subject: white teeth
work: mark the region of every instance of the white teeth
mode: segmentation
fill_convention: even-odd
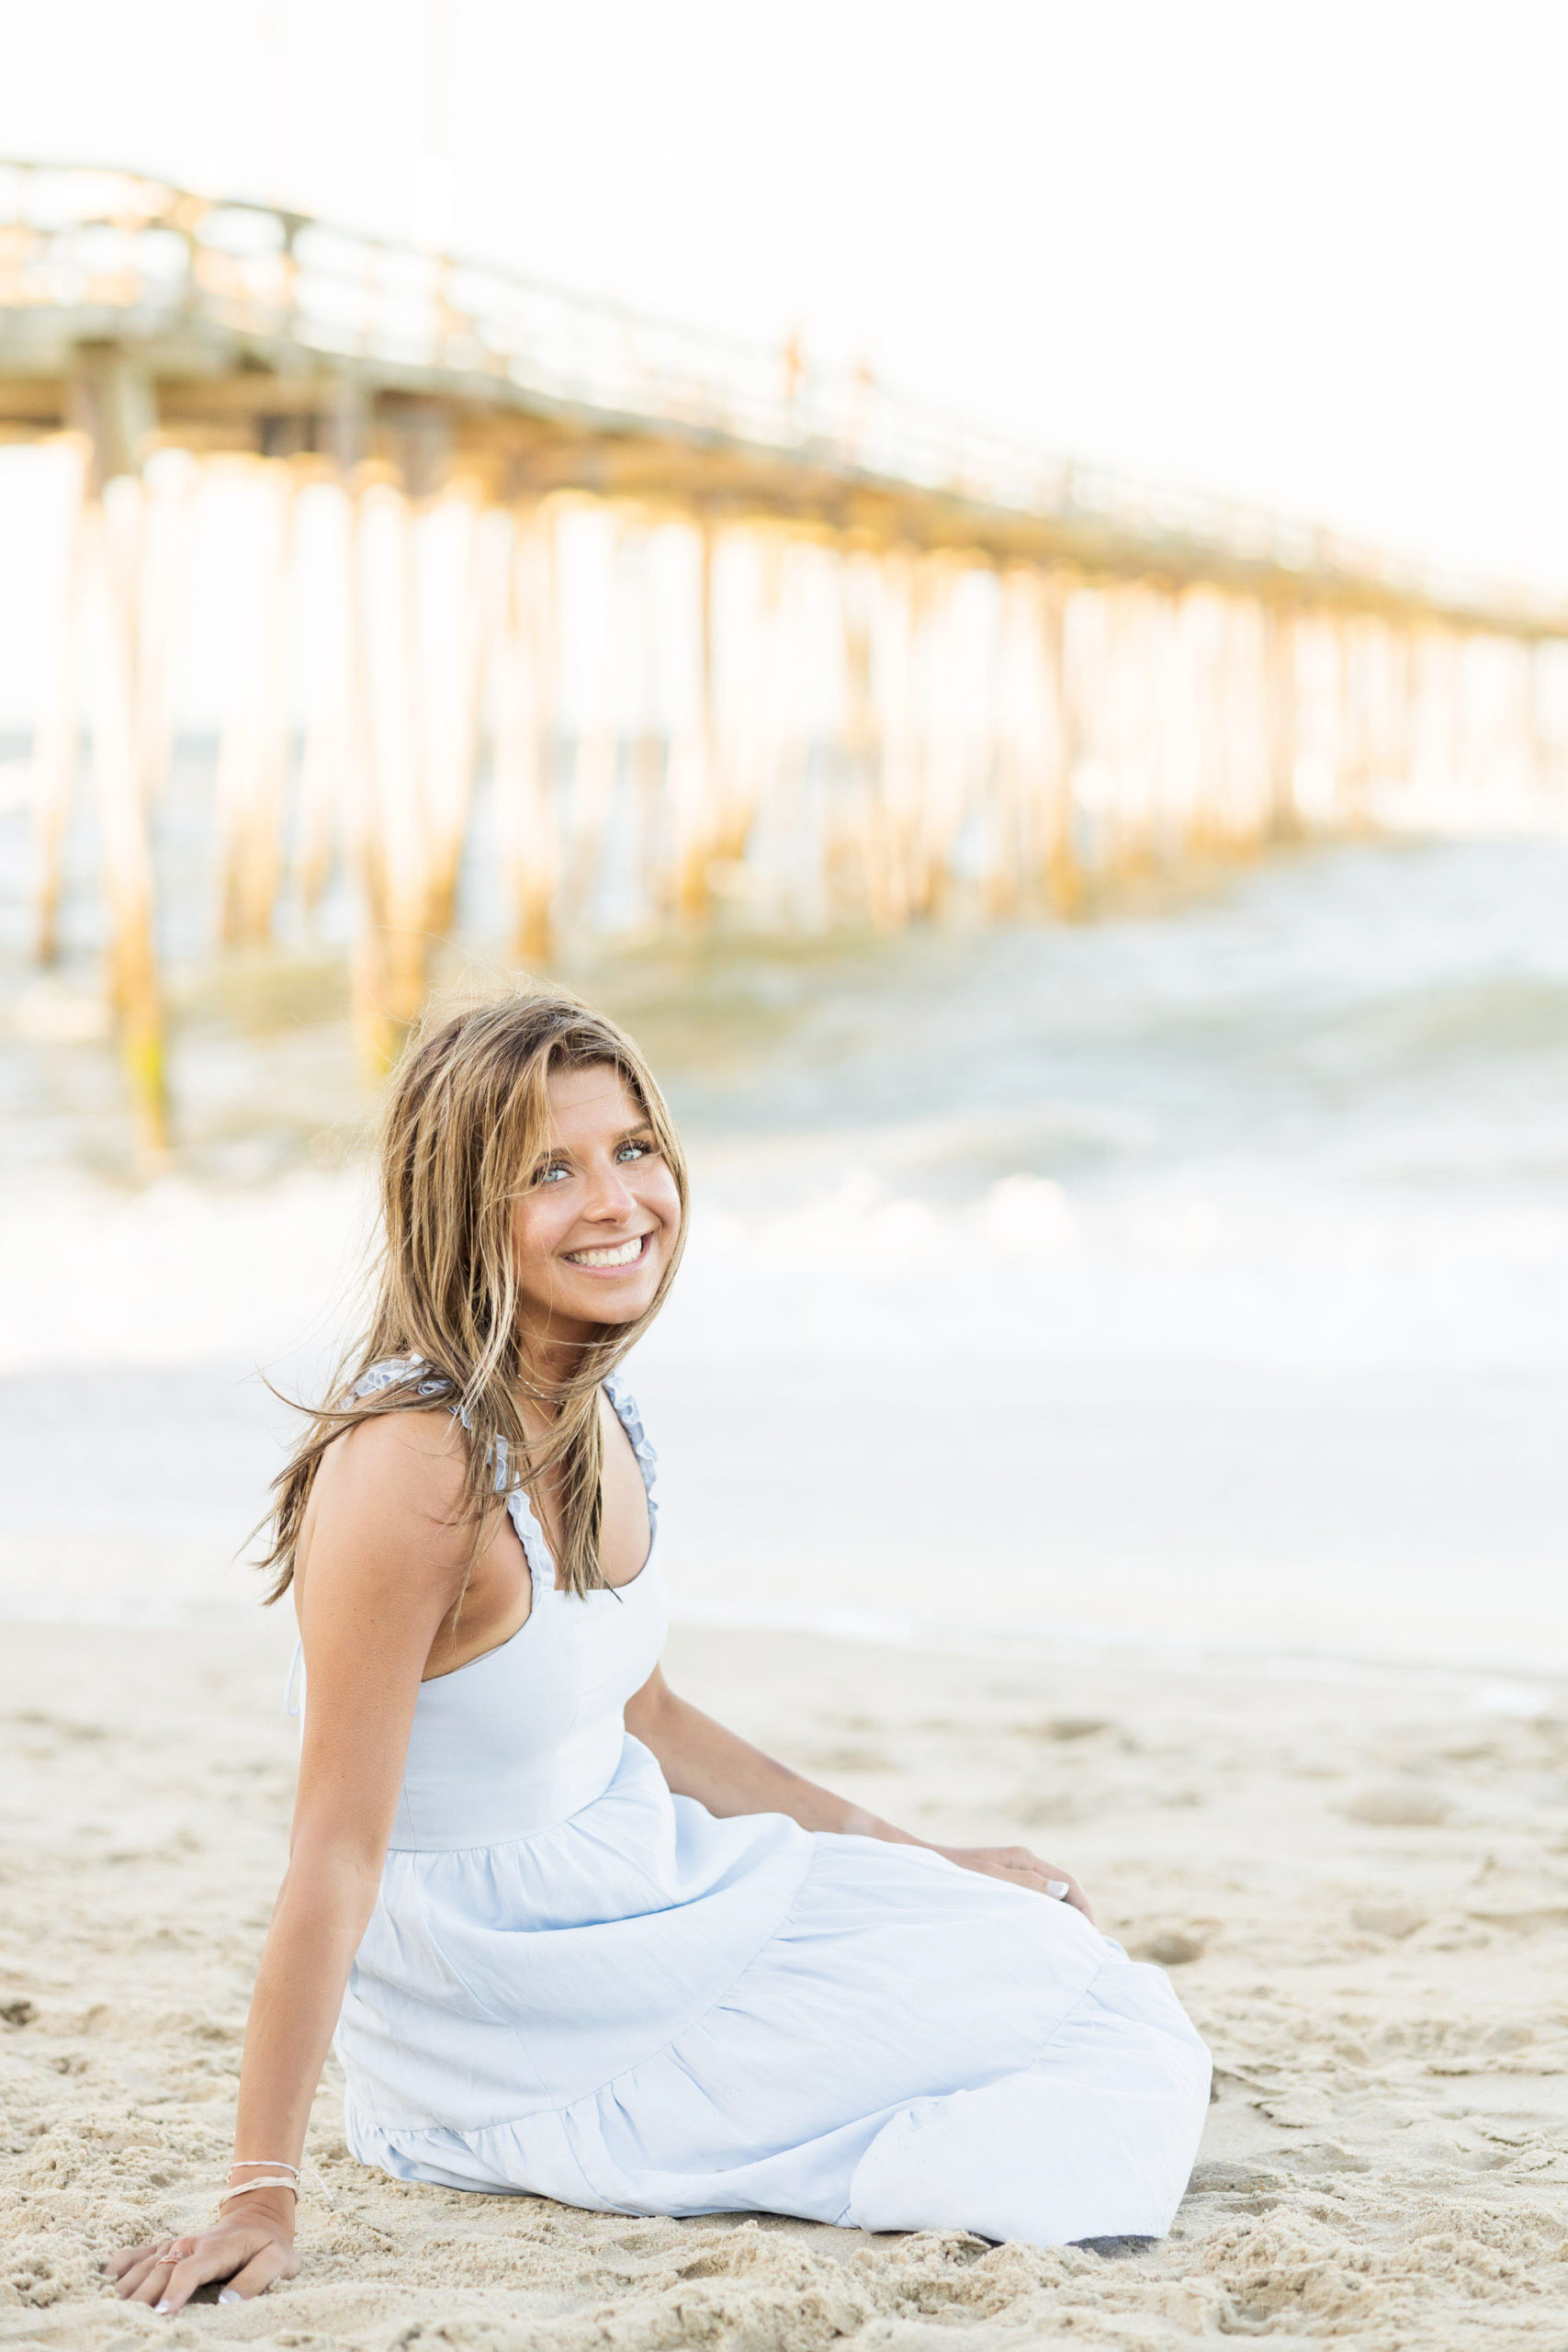
[[[646,1236],[642,1236],[617,1246],[586,1250],[567,1253],[570,1261],[589,1267],[612,1267],[628,1264],[637,1261],[641,1255]]]

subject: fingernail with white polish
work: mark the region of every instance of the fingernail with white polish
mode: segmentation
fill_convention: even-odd
[[[154,2315],[169,2315],[173,2313],[175,2307],[171,2300],[165,2299],[154,2306]]]
[[[243,2296],[237,2290],[231,2287],[225,2287],[220,2290],[217,2299],[220,2304],[238,2304],[244,2301]]]

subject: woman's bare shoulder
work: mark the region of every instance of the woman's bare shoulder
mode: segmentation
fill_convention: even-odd
[[[461,1509],[468,1465],[467,1440],[459,1423],[443,1408],[383,1411],[360,1421],[331,1442],[321,1459],[302,1532],[300,1567],[351,1555],[369,1555],[405,1579],[411,1570],[437,1580],[462,1573],[471,1553],[473,1532]]]
[[[333,1439],[324,1452],[317,1476],[318,1487],[328,1482],[344,1493],[392,1484],[405,1500],[418,1494],[443,1494],[455,1500],[461,1488],[467,1471],[467,1436],[457,1419],[443,1407],[419,1408],[381,1411],[360,1420]]]

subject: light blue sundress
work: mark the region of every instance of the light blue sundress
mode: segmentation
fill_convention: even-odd
[[[657,1551],[629,1585],[577,1597],[559,1590],[542,1531],[523,1491],[507,1496],[533,1582],[531,1615],[511,1641],[421,1688],[378,1902],[355,1958],[335,2041],[346,2077],[346,2138],[356,2157],[398,2177],[491,2192],[534,2192],[586,2209],[653,2215],[761,2210],[879,2231],[945,2227],[1048,2245],[1089,2237],[1165,2233],[1185,2188],[1207,2110],[1210,2059],[1160,1970],[1134,1962],[1074,1909],[907,1846],[804,1829],[781,1814],[722,1818],[670,1790],[651,1752],[626,1731],[622,1710],[658,1664],[668,1620]],[[606,1386],[651,1490],[654,1459],[631,1397]],[[399,1363],[367,1374],[364,1390],[420,1369]]]

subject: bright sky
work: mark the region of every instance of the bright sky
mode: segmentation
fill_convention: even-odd
[[[368,227],[411,234],[430,220],[434,176],[417,166],[434,140],[449,149],[454,243],[631,303],[774,341],[796,325],[822,357],[864,358],[890,383],[1022,423],[1043,442],[1267,497],[1401,546],[1568,586],[1568,345],[1561,274],[1568,183],[1568,9],[1556,0],[54,0],[9,17],[0,100],[0,153],[138,164],[215,192],[276,194]]]

